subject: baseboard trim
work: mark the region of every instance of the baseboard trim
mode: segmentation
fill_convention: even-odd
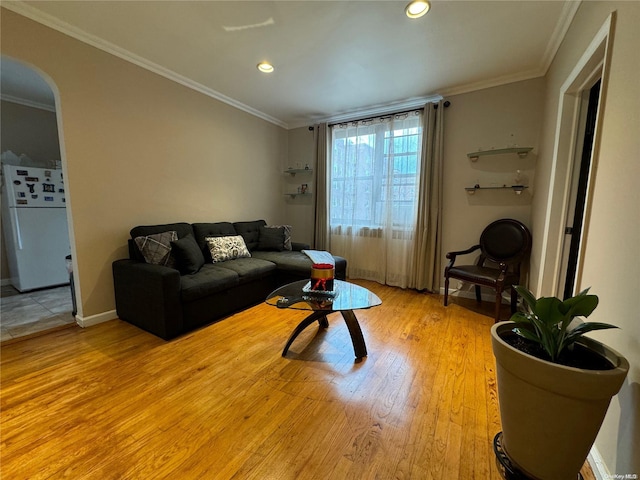
[[[595,445],[593,445],[588,456],[587,460],[597,480],[609,480],[613,478],[603,459]]]
[[[87,317],[83,317],[79,315],[76,315],[76,322],[79,326],[83,328],[99,324],[108,321],[113,320],[118,318],[116,310],[113,310],[105,312],[99,314],[93,315]]]
[[[465,291],[453,288],[449,288],[449,297],[458,297],[476,300],[475,291]],[[494,303],[495,301],[495,294],[487,293],[481,293],[481,297],[482,301]],[[503,291],[502,304],[510,304],[510,300],[509,297],[505,298],[505,293]],[[445,291],[443,286],[440,289],[440,295],[444,296]]]

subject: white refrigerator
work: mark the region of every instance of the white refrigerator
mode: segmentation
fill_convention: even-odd
[[[65,197],[65,189],[62,170],[3,165],[2,207],[2,225],[12,285],[21,292],[41,288],[69,283],[69,276],[66,264],[66,256],[70,254],[70,246],[67,221]]]

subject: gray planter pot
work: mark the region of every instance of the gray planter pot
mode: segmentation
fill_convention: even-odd
[[[502,337],[513,329],[515,322],[500,322],[491,328],[493,352],[495,356],[501,420],[503,432],[502,447],[514,466],[534,478],[545,480],[575,480],[586,459],[603,421],[611,399],[620,389],[629,369],[629,362],[617,352],[592,339],[583,338],[580,343],[610,360],[615,367],[611,370],[586,370],[565,366],[542,360],[522,352],[505,342]]]

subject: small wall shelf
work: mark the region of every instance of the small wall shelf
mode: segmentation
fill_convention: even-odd
[[[477,190],[504,190],[508,189],[512,190],[516,195],[520,195],[523,191],[529,187],[524,185],[500,186],[481,186],[477,185],[472,187],[465,187],[466,192],[470,195],[475,194]]]
[[[313,172],[313,170],[309,168],[302,169],[298,169],[290,168],[286,170],[283,172],[292,176],[292,177],[296,175],[298,173],[307,173],[309,174]]]
[[[285,193],[284,196],[287,196],[291,198],[295,198],[297,196],[309,196],[312,194],[309,192],[301,193],[293,192],[291,193]]]
[[[484,150],[468,153],[467,155],[470,160],[474,162],[478,160],[481,156],[506,154],[515,153],[521,158],[525,158],[528,154],[534,147],[507,147],[507,148]]]

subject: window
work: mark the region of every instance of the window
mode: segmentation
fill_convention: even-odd
[[[419,184],[420,147],[422,134],[421,121],[421,112],[412,112],[408,114],[338,125],[332,127],[332,143],[330,166],[330,225],[333,231],[336,227],[351,227],[358,231],[365,228],[376,229],[387,227],[400,230],[412,229],[416,221],[416,206]]]

